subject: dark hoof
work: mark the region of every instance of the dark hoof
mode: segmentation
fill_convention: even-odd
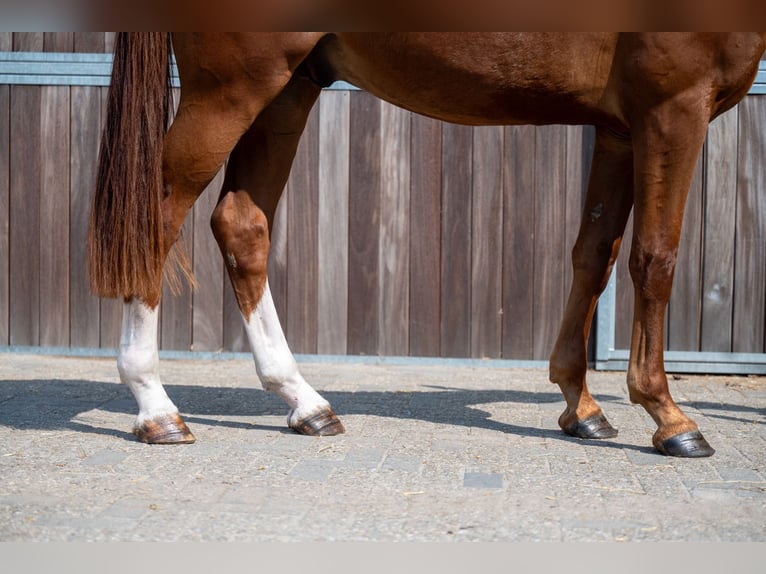
[[[134,428],[133,433],[140,441],[150,444],[189,444],[193,443],[197,440],[177,413],[175,414],[162,416],[152,420],[146,420],[141,425]]]
[[[613,438],[617,436],[618,432],[608,421],[604,415],[599,413],[563,428],[564,432],[572,436],[585,439],[600,439]]]
[[[328,409],[308,418],[289,425],[292,429],[301,434],[311,436],[332,436],[344,433],[345,429],[343,425],[331,409]]]
[[[656,441],[655,446],[662,454],[670,456],[694,458],[701,457],[708,457],[714,454],[715,450],[710,445],[699,431],[696,430],[675,435],[663,441]]]

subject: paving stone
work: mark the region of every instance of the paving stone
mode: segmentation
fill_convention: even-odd
[[[628,402],[624,373],[590,373],[594,394],[621,434],[606,441],[584,441],[563,435],[556,422],[564,404],[544,369],[516,369],[445,365],[376,365],[342,362],[301,362],[302,373],[330,400],[348,430],[337,437],[302,437],[284,427],[287,408],[275,395],[260,390],[250,358],[220,361],[164,360],[160,368],[167,388],[198,437],[197,444],[171,447],[143,445],[129,433],[137,410],[134,399],[119,381],[114,360],[39,356],[4,353],[0,367],[0,541],[667,541],[765,541],[766,504],[766,377],[687,376],[672,382],[672,391],[718,452],[704,460],[673,459],[657,454],[651,446],[653,423],[644,410]]]

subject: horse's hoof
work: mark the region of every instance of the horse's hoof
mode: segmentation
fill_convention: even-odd
[[[332,436],[344,433],[345,429],[341,422],[330,408],[329,408],[314,415],[302,420],[289,424],[289,427],[298,433],[310,436]]]
[[[600,413],[581,420],[562,428],[566,433],[572,436],[585,439],[600,439],[613,438],[617,436],[618,430],[613,427],[602,413]]]
[[[695,430],[678,434],[661,441],[654,441],[654,444],[658,451],[665,455],[679,457],[697,458],[698,457],[708,457],[714,454],[715,450],[710,445],[699,431]]]
[[[189,444],[194,443],[196,439],[185,423],[177,413],[165,415],[150,420],[146,420],[142,423],[134,428],[133,433],[139,441],[151,444]]]

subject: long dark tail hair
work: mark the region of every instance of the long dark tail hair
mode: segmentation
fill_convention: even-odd
[[[91,290],[96,295],[104,297],[138,297],[148,302],[158,299],[165,251],[161,205],[163,195],[162,150],[172,99],[169,70],[170,36],[166,33],[118,33],[115,40],[113,67],[99,157],[98,172],[88,235],[88,262]]]

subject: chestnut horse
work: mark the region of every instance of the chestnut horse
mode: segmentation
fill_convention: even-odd
[[[687,192],[709,122],[741,100],[753,82],[766,42],[766,34],[631,33],[627,34],[493,33],[307,33],[173,34],[172,42],[182,86],[178,111],[167,134],[169,35],[162,33],[117,34],[114,65],[89,238],[89,268],[94,294],[125,298],[118,370],[137,400],[139,411],[133,432],[147,443],[183,443],[195,440],[162,387],[158,373],[157,319],[164,265],[189,208],[228,158],[221,196],[212,216],[212,227],[235,291],[262,386],[282,397],[289,405],[288,426],[303,434],[332,435],[345,431],[330,406],[301,376],[283,334],[268,285],[266,269],[271,225],[306,119],[323,86],[342,79],[412,112],[459,124],[593,124],[597,133],[583,220],[572,253],[573,281],[557,341],[550,356],[550,379],[560,387],[567,405],[558,423],[569,435],[596,440],[617,435],[586,387],[587,339],[597,299],[607,283],[631,209],[635,217],[629,264],[636,294],[627,382],[631,401],[643,406],[658,425],[652,443],[663,454],[688,457],[709,456],[714,452],[694,423],[671,399],[663,362],[663,319],[670,294]]]

